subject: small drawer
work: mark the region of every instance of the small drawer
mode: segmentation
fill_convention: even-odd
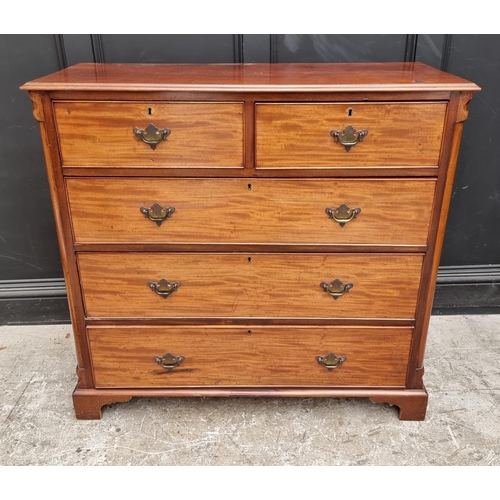
[[[76,102],[56,101],[54,107],[63,166],[122,167],[142,167],[146,168],[163,167],[243,167],[244,133],[244,115],[242,103],[202,103],[182,102],[168,103],[118,102]]]
[[[343,180],[321,179],[314,180],[212,179],[133,179],[111,178],[71,178],[66,181],[75,239],[79,243],[259,244],[310,245],[378,244],[383,245],[426,245],[436,181],[432,179],[392,180]]]
[[[205,318],[213,317],[230,318],[252,317],[271,318],[293,317],[314,318],[414,318],[423,260],[423,254],[337,254],[183,253],[78,253],[78,262],[87,316],[94,318]]]
[[[305,167],[328,168],[359,167],[396,167],[437,166],[441,147],[447,104],[438,102],[400,103],[354,103],[334,104],[327,103],[311,104],[294,103],[278,104],[256,104],[256,168],[294,168]]]
[[[96,387],[145,388],[209,386],[299,386],[303,385],[328,387],[343,386],[404,386],[412,334],[410,327],[336,327],[250,326],[230,327],[202,326],[198,327],[166,326],[91,326],[87,328]]]

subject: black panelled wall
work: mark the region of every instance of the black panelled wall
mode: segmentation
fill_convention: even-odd
[[[26,81],[62,68],[58,39],[53,35],[0,35],[0,324],[15,322],[40,322],[68,320],[68,309],[65,300],[65,290],[50,198],[38,123],[33,117],[32,105],[27,93],[19,90],[19,86]]]
[[[434,313],[500,313],[500,92],[500,35],[222,35],[0,35],[0,324],[68,322],[69,316],[38,126],[32,115],[32,107],[27,93],[19,90],[19,86],[27,81],[79,62],[220,63],[243,62],[341,62],[420,61],[471,80],[484,89],[475,95],[470,106],[469,118],[465,125],[434,305]]]

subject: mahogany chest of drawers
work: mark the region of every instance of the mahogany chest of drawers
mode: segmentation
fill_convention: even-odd
[[[137,65],[81,64],[26,84],[41,130],[78,354],[78,382],[73,397],[77,418],[100,418],[103,405],[141,396],[365,397],[399,406],[401,419],[423,420],[428,398],[422,381],[425,343],[463,122],[476,85],[418,63],[383,63],[375,64]]]

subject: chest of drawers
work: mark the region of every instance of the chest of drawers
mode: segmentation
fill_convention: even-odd
[[[23,85],[31,96],[42,136],[76,342],[78,383],[72,396],[77,418],[100,418],[102,406],[140,396],[362,397],[399,406],[401,419],[423,420],[428,400],[422,377],[425,343],[461,132],[475,84],[417,63],[382,63],[376,64],[135,65],[81,64]]]

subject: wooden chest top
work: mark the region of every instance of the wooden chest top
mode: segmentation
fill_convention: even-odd
[[[419,91],[475,91],[480,90],[478,86],[459,77],[445,73],[421,63],[338,63],[270,64],[102,64],[81,63],[25,84],[22,90],[139,91],[154,91],[279,92],[312,91],[316,92]]]

